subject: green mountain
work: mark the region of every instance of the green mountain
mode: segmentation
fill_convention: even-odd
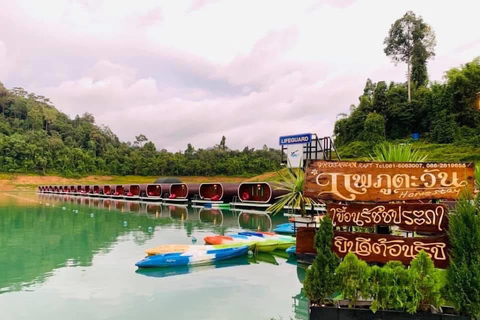
[[[279,151],[265,146],[262,150],[256,150],[245,147],[243,151],[231,150],[226,146],[226,138],[222,137],[220,144],[208,149],[195,149],[190,143],[184,152],[171,153],[166,150],[160,150],[142,134],[136,137],[136,141],[132,143],[121,142],[118,138],[108,127],[96,125],[94,117],[87,113],[72,119],[55,108],[48,98],[30,93],[19,87],[7,90],[0,81],[0,172],[51,174],[58,174],[66,176],[74,176],[91,174],[134,175],[174,175],[185,176],[194,175],[209,176],[213,175],[248,176],[278,170],[281,156]]]

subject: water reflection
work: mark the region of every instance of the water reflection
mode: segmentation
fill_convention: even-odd
[[[300,320],[309,320],[309,303],[308,299],[305,294],[303,286],[300,291],[297,295],[293,296],[293,311],[295,315],[295,319]],[[307,265],[297,264],[297,277],[300,283],[304,284],[303,283],[305,279]]]
[[[222,226],[224,221],[224,215],[222,209],[207,208],[203,208],[199,210],[199,218],[201,222],[215,225]]]
[[[31,205],[27,207],[6,206],[1,208],[0,223],[0,292],[16,291],[33,284],[42,283],[55,269],[67,266],[90,266],[95,253],[106,250],[116,241],[118,237],[129,232],[142,233],[141,241],[145,241],[151,238],[156,222],[149,219],[145,216],[131,215],[117,216],[103,210],[93,210],[79,213],[73,209],[67,209],[68,202],[57,202],[53,197],[43,196],[39,200],[49,204],[48,206]],[[80,198],[74,199],[76,204]],[[85,207],[79,207],[79,209],[88,209]]]
[[[244,210],[239,213],[238,218],[238,223],[240,228],[245,229],[260,231],[272,231],[272,221],[270,215],[264,211]]]
[[[194,295],[195,290],[184,291],[178,288],[178,280],[170,277],[178,276],[203,292],[196,298],[203,302],[194,307],[200,313],[199,319],[209,319],[202,306],[208,306],[212,301],[235,295],[250,306],[256,303],[268,306],[270,314],[280,308],[285,320],[292,314],[298,319],[306,319],[308,301],[298,287],[299,283],[291,273],[295,267],[300,281],[302,271],[295,266],[296,261],[281,251],[223,261],[210,265],[170,269],[138,270],[132,265],[143,256],[143,250],[154,245],[172,243],[189,244],[194,234],[199,244],[203,243],[202,238],[208,234],[234,232],[243,229],[267,231],[277,224],[286,222],[286,218],[281,215],[271,217],[262,212],[232,211],[223,209],[170,206],[157,203],[134,202],[112,199],[55,195],[20,195],[8,198],[0,194],[0,292],[33,291],[30,295],[42,306],[57,302],[59,308],[74,309],[78,319],[82,309],[75,309],[77,302],[105,317],[115,311],[110,310],[112,289],[116,300],[128,308],[120,310],[130,317],[149,308],[139,305],[144,299],[140,292],[152,293],[149,299],[158,304],[164,303],[173,295]],[[20,306],[26,294],[2,295],[1,309],[11,304]],[[221,269],[222,281],[214,282],[210,273],[201,271]],[[72,298],[77,292],[89,296],[95,295],[95,299],[84,300]],[[255,319],[255,315],[262,313],[261,309],[252,308],[246,318]],[[32,304],[22,307],[31,314],[40,310]],[[173,308],[165,311],[171,319],[176,314]],[[235,305],[223,300],[228,309],[235,309]],[[159,278],[162,283],[154,283],[146,277]],[[247,272],[238,272],[233,266],[242,266]],[[46,313],[38,318],[48,319],[53,315]],[[232,314],[225,314],[226,319],[236,317]],[[12,312],[22,311],[12,306]],[[291,308],[292,297],[295,306]],[[275,295],[267,294],[274,291]]]

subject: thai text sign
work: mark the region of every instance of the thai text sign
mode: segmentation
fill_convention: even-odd
[[[440,268],[444,268],[448,267],[448,255],[447,236],[431,237],[411,237],[409,238],[389,235],[362,233],[354,233],[335,231],[332,247],[333,251],[340,257],[344,257],[349,251],[355,254],[361,259],[368,262],[375,262],[386,263],[393,260],[399,261],[406,265],[410,263],[422,249],[432,258],[436,267]]]
[[[401,230],[416,231],[420,231],[436,233],[445,233],[448,223],[446,206],[439,204],[403,203],[399,204],[373,204],[351,203],[346,205],[334,204],[332,203],[327,205],[327,211],[335,226],[348,226],[371,227],[377,225],[397,225]]]
[[[431,163],[377,162],[361,162],[327,161],[309,161],[306,173],[306,180],[304,194],[309,197],[327,200],[350,201],[385,201],[431,199],[456,199],[464,188],[474,191],[474,163]]]

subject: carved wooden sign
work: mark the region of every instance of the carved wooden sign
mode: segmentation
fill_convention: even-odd
[[[326,200],[351,201],[386,201],[432,199],[454,199],[458,197],[461,191],[465,188],[473,192],[474,186],[474,163],[433,163],[389,162],[367,162],[325,161],[309,161],[306,171],[306,180],[304,190],[305,195],[314,198]]]
[[[398,225],[400,229],[410,231],[420,231],[436,233],[445,233],[448,224],[447,211],[446,206],[439,204],[415,204],[411,203],[387,204],[373,204],[351,203],[345,205],[335,204],[327,204],[327,211],[335,226],[347,226],[370,227],[377,225]]]
[[[436,267],[441,268],[447,268],[449,263],[448,254],[448,239],[446,235],[437,237],[410,237],[410,238],[388,235],[361,233],[354,233],[335,231],[332,247],[333,251],[340,257],[344,257],[349,251],[355,254],[361,259],[368,262],[375,262],[386,263],[389,261],[400,261],[407,266],[416,256],[423,249],[432,259]]]

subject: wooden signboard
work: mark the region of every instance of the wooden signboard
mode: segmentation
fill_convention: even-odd
[[[400,261],[407,266],[416,256],[423,249],[432,259],[436,267],[440,268],[444,268],[448,267],[448,239],[446,235],[435,237],[410,237],[410,238],[388,235],[361,233],[354,233],[335,231],[332,247],[333,251],[340,257],[344,257],[349,251],[355,254],[361,259],[368,262],[375,262],[386,263],[389,261]]]
[[[326,200],[351,201],[377,201],[382,202],[404,200],[437,199],[456,199],[464,188],[474,191],[474,163],[425,163],[381,162],[361,162],[327,161],[309,161],[306,171],[306,179],[304,191],[305,195],[314,198]]]
[[[316,253],[316,250],[314,246],[314,239],[316,232],[316,228],[308,227],[298,227],[297,229],[296,240],[296,252],[299,253]]]
[[[439,204],[404,203],[394,204],[390,203],[386,204],[373,204],[351,203],[343,205],[331,203],[327,205],[327,211],[335,226],[348,226],[371,227],[378,225],[386,226],[391,225],[399,226],[400,229],[410,231],[419,231],[435,233],[445,233],[448,224],[447,211],[446,206]]]

